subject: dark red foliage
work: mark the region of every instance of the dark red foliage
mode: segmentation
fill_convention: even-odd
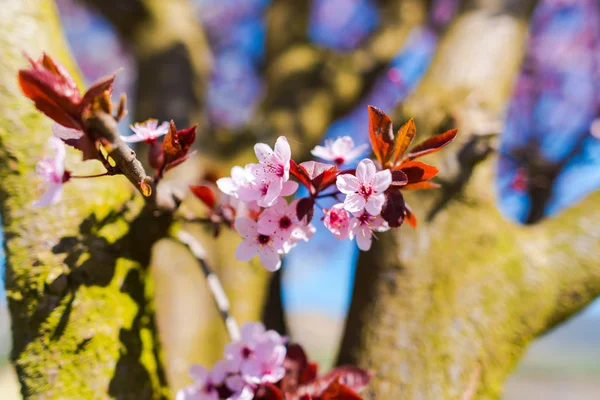
[[[430,180],[434,177],[439,173],[439,169],[435,167],[419,161],[409,161],[399,165],[399,166],[394,168],[394,170],[398,170],[404,172],[407,177],[407,184]]]
[[[305,162],[299,165],[292,160],[290,160],[290,173],[295,177],[308,189],[311,195],[315,195],[332,185],[336,182],[336,179],[339,172],[336,166],[328,164],[313,161]]]
[[[306,216],[307,220],[307,224],[311,222],[314,215],[314,210],[315,200],[311,196],[307,198],[303,198],[299,200],[297,204],[296,209],[298,220],[303,220]]]
[[[377,159],[383,168],[387,168],[391,156],[394,150],[394,137],[391,118],[384,111],[372,106],[368,106],[369,116],[369,138],[374,153]]]
[[[45,53],[36,61],[28,57],[31,64],[31,69],[19,70],[18,75],[19,84],[24,95],[33,101],[38,109],[59,124],[70,128],[83,130],[82,114],[85,109],[90,106],[96,97],[101,95],[106,91],[111,92],[115,75],[103,79],[92,85],[88,91],[82,96],[80,91],[75,82],[64,66],[54,60]]]
[[[213,191],[210,187],[203,185],[192,185],[189,187],[193,194],[198,198],[206,205],[210,208],[214,208],[216,204],[216,197]]]
[[[394,186],[402,186],[407,184],[408,182],[408,176],[403,171],[399,170],[392,170],[391,173],[392,177],[392,181],[391,185]]]
[[[424,156],[438,151],[442,148],[449,144],[456,136],[458,132],[458,129],[453,129],[446,132],[432,137],[420,143],[413,148],[411,150],[407,156],[407,160],[412,160],[416,158]]]
[[[191,146],[194,142],[196,137],[196,129],[197,125],[178,131],[173,121],[171,121],[170,124],[169,131],[165,137],[162,146],[164,157],[162,172],[170,169],[186,160],[191,155],[189,152]]]
[[[406,151],[412,142],[416,134],[416,127],[413,119],[411,119],[402,126],[399,130],[397,134],[393,159],[392,164],[397,164],[402,156]]]
[[[299,344],[289,344],[285,362],[286,376],[278,383],[285,400],[358,400],[362,399],[358,394],[369,382],[372,377],[371,373],[360,368],[352,366],[344,366],[336,368],[321,376],[317,376],[317,364],[308,361],[306,354]],[[269,400],[276,398],[272,396]]]
[[[390,190],[386,192],[386,199],[382,209],[381,216],[388,224],[392,228],[396,228],[401,226],[405,218],[406,206],[403,196],[399,190]]]

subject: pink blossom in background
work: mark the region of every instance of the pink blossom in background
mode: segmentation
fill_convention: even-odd
[[[352,161],[361,156],[369,147],[368,143],[355,147],[354,148],[354,143],[352,138],[348,136],[342,136],[344,137],[339,137],[335,140],[327,139],[325,141],[325,146],[318,145],[310,152],[314,156],[324,160],[333,162],[338,166]]]
[[[152,143],[159,137],[168,133],[169,129],[169,123],[166,121],[159,125],[157,119],[149,119],[141,123],[135,123],[129,126],[134,133],[134,135],[127,136],[121,136],[122,140],[129,143],[135,143],[139,142]]]

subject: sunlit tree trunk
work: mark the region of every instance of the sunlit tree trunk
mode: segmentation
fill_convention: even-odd
[[[415,231],[405,226],[396,233],[382,234],[369,253],[362,254],[358,266],[353,300],[339,359],[339,363],[354,363],[374,370],[375,377],[367,397],[376,399],[497,399],[503,383],[532,340],[582,308],[600,294],[600,231],[595,222],[600,218],[599,195],[595,194],[560,215],[533,226],[520,226],[506,220],[498,211],[493,191],[495,157],[490,157],[475,167],[473,174],[461,191],[427,223],[425,217],[444,191],[433,191],[412,194],[406,198],[419,215],[421,224]],[[453,24],[443,39],[433,64],[421,86],[404,107],[405,114],[417,117],[417,127],[421,135],[434,134],[446,117],[467,110],[466,94],[479,100],[484,110],[496,115],[504,109],[521,57],[526,30],[526,9],[522,13],[516,8],[491,10],[486,6],[495,2],[479,2],[486,5],[469,8]],[[451,172],[443,176],[448,183],[461,174],[455,153],[471,138],[472,128],[467,120],[457,119],[458,125],[464,136],[436,160]],[[520,3],[527,8],[532,4]]]
[[[93,181],[77,180],[66,185],[63,203],[47,208],[34,208],[31,202],[39,196],[33,172],[36,163],[44,154],[44,146],[51,133],[51,121],[33,108],[33,104],[21,94],[17,84],[17,70],[26,66],[23,50],[35,57],[45,50],[73,70],[74,66],[64,43],[54,4],[47,0],[2,1],[0,20],[2,31],[0,87],[0,202],[5,238],[7,266],[6,287],[12,322],[13,351],[11,355],[25,398],[92,398],[155,399],[165,396],[166,385],[160,360],[147,267],[153,242],[164,236],[170,224],[170,216],[156,218],[144,210],[142,198],[136,195],[125,177],[100,178]],[[69,150],[67,165],[71,168],[80,162],[81,155]],[[90,161],[85,172],[102,168]]]

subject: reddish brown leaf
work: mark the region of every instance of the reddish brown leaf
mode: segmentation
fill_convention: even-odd
[[[344,384],[340,383],[340,377],[338,376],[329,384],[325,390],[320,396],[320,400],[362,400],[362,397],[360,396],[350,388]]]
[[[270,383],[262,384],[257,390],[254,396],[253,400],[283,400],[283,395],[281,391],[274,385]]]
[[[298,165],[294,160],[290,159],[290,173],[295,177],[313,194],[314,190],[311,184],[311,179],[308,172],[302,165]]]
[[[40,71],[20,70],[18,76],[19,84],[24,95],[34,102],[37,109],[61,125],[75,129],[81,129],[81,126],[76,117],[76,110],[79,100],[77,96],[67,97],[56,91],[54,86],[55,76],[47,71]],[[57,88],[62,87],[58,83]]]
[[[80,129],[79,122],[78,108],[81,101],[81,94],[75,82],[64,67],[45,54],[37,61],[29,58],[31,65],[31,69],[27,70],[20,70],[18,76],[20,86],[25,96],[33,100],[39,110],[62,125],[68,127]]]
[[[108,91],[109,94],[112,93],[113,88],[113,84],[117,74],[112,74],[114,75],[107,76],[99,80],[92,85],[86,92],[81,102],[81,107],[84,108],[92,103],[96,97],[103,95],[104,92]]]
[[[56,137],[60,139],[66,144],[75,148],[81,151],[83,155],[83,160],[100,159],[97,143],[86,135],[85,135],[83,131],[64,127],[58,124],[54,124],[52,128],[53,134]]]
[[[408,205],[409,204],[405,204],[405,220],[411,227],[416,228],[417,226],[417,219],[416,217]]]
[[[183,156],[176,159],[168,163],[163,170],[163,172],[166,172],[175,167],[183,163],[184,162],[196,153],[196,151],[191,151]]]
[[[367,386],[373,377],[373,373],[358,367],[350,365],[343,365],[345,366],[336,367],[320,378],[324,380],[338,378],[340,383],[348,387],[354,391],[359,392]]]
[[[402,187],[403,190],[414,190],[429,189],[433,189],[441,187],[439,186],[441,185],[432,182],[424,181],[420,181],[422,182],[410,183]]]
[[[399,170],[405,173],[407,177],[408,184],[424,181],[428,180],[434,177],[439,173],[439,169],[435,167],[425,163],[418,161],[409,161],[405,162],[394,168],[395,170]]]
[[[335,183],[338,170],[336,166],[328,164],[312,161],[301,163],[300,165],[309,176],[315,194],[325,189]]]
[[[169,169],[177,165],[186,160],[189,156],[188,152],[196,137],[196,129],[197,125],[192,126],[192,127],[177,131],[176,126],[172,120],[170,123],[169,131],[165,137],[162,147],[165,158],[166,167],[165,170]]]
[[[164,155],[161,143],[155,140],[150,143],[149,142],[148,159],[149,163],[151,167],[157,170],[161,168],[164,163]]]
[[[412,142],[416,134],[416,127],[414,122],[412,118],[400,128],[397,134],[395,144],[394,155],[392,164],[396,164],[401,158],[405,152]]]
[[[405,211],[405,202],[402,194],[397,190],[391,190],[386,193],[386,199],[382,209],[381,215],[383,219],[387,222],[390,227],[395,228],[400,227],[404,221]]]
[[[403,171],[399,170],[392,170],[391,173],[392,177],[392,181],[391,185],[394,186],[402,186],[408,183],[408,178],[406,174]]]
[[[392,127],[392,122],[389,116],[379,109],[372,106],[368,106],[369,114],[369,137],[372,148],[377,159],[384,169],[386,168],[393,151],[394,141],[394,137]]]
[[[205,204],[210,208],[214,208],[216,201],[216,197],[214,193],[210,187],[203,185],[190,185],[189,187],[193,194],[198,198]]]
[[[448,144],[456,137],[458,131],[457,129],[453,129],[446,132],[432,137],[424,141],[413,147],[407,157],[406,156],[407,160],[412,160],[416,158],[424,156],[438,151],[442,148]]]
[[[308,198],[303,198],[298,201],[296,209],[298,220],[302,220],[305,216],[307,219],[307,224],[311,222],[314,215],[314,208],[315,200],[310,197]]]

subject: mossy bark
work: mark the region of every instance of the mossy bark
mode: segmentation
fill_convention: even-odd
[[[444,191],[411,192],[406,198],[421,219],[420,226],[414,230],[408,227],[381,235],[369,253],[362,254],[358,265],[354,295],[339,359],[339,363],[354,363],[374,370],[376,376],[366,396],[377,399],[495,399],[500,396],[503,383],[532,340],[582,308],[600,294],[600,231],[598,227],[600,194],[595,194],[560,214],[533,226],[521,226],[507,220],[497,210],[493,186],[496,159],[492,157],[477,165],[467,183],[428,223],[424,217]],[[433,65],[418,90],[403,107],[405,115],[415,116],[420,135],[434,133],[449,115],[459,115],[469,107],[466,97],[478,99],[483,110],[495,116],[504,110],[521,57],[526,31],[526,16],[533,3],[519,2],[523,9],[497,9],[481,8],[478,2],[472,2],[444,36]],[[442,177],[448,182],[461,175],[455,154],[474,132],[468,121],[458,119],[463,136],[432,161],[448,172]]]
[[[110,177],[87,180],[76,180],[66,185],[64,199],[60,204],[46,208],[34,208],[31,202],[40,195],[33,172],[36,163],[44,154],[44,147],[51,134],[51,120],[35,110],[33,104],[21,94],[17,84],[17,70],[27,66],[23,50],[35,57],[43,50],[67,65],[70,72],[75,69],[63,40],[54,4],[48,0],[24,0],[3,3],[0,24],[3,33],[1,41],[0,102],[0,204],[4,227],[7,264],[6,287],[12,322],[14,348],[11,356],[26,398],[94,398],[151,399],[162,398],[166,392],[159,354],[147,267],[152,243],[166,234],[171,217],[157,218],[144,210],[143,201],[124,177]],[[77,173],[101,170],[99,163],[88,162],[80,166],[81,155],[69,150],[66,166]]]

